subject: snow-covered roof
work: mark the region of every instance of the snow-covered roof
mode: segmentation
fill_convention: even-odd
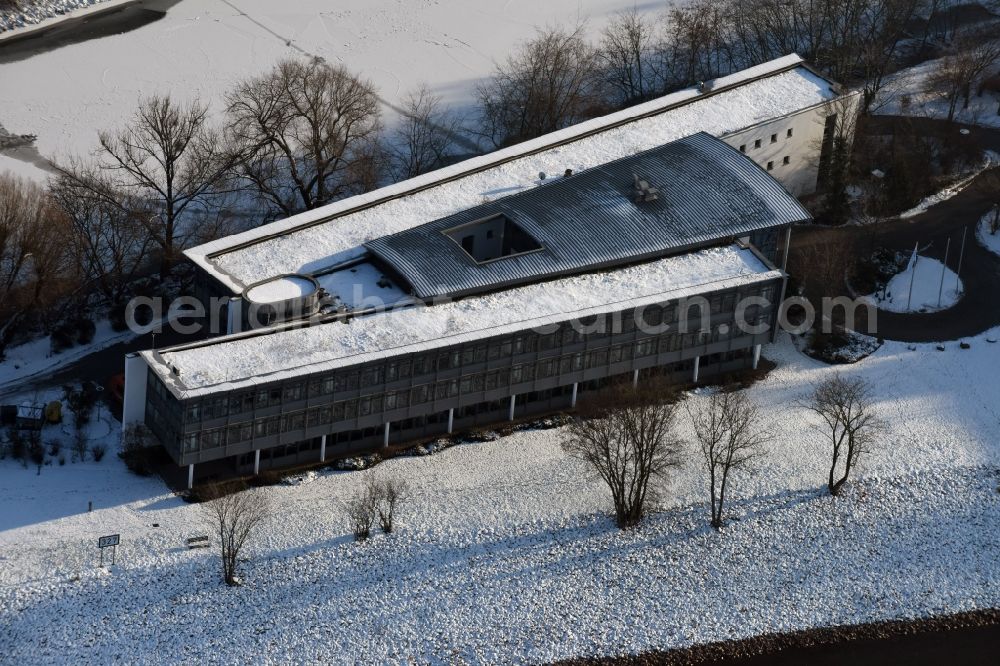
[[[309,274],[365,254],[364,242],[436,220],[485,202],[539,185],[538,173],[557,175],[568,169],[578,171],[660,146],[701,131],[720,137],[833,100],[838,96],[831,82],[809,70],[798,55],[792,54],[707,83],[708,92],[690,88],[489,154],[477,157],[424,175],[187,250],[187,257],[236,294],[248,285],[273,276],[292,273]]]
[[[179,398],[189,398],[338,368],[373,360],[525,330],[559,322],[781,277],[782,273],[767,266],[749,249],[733,245],[708,249],[606,272],[574,276],[438,305],[420,305],[352,319],[347,324],[335,322],[247,336],[232,336],[196,345],[142,352],[142,356]]]
[[[807,220],[810,214],[780,184],[743,153],[704,132],[566,177],[555,178],[547,184],[370,242],[365,246],[404,278],[418,298],[467,295],[550,277],[661,257],[685,249],[749,235],[757,231]],[[505,236],[527,234],[534,242],[520,252],[505,253],[501,245],[511,243]],[[636,201],[634,178],[639,178],[657,189],[655,199]],[[462,238],[487,248],[484,255],[474,256],[458,242]],[[499,218],[518,227],[508,234],[496,225]],[[489,226],[496,236],[486,237],[477,228]]]

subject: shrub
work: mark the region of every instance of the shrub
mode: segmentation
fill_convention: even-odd
[[[96,324],[89,318],[82,317],[75,322],[76,343],[82,345],[90,344],[93,340],[96,333]]]
[[[91,445],[90,450],[91,454],[95,462],[100,462],[104,456],[106,452],[107,448],[104,444],[96,444],[92,446]]]
[[[258,487],[271,486],[281,484],[289,472],[278,470],[265,470],[250,479],[250,484]]]
[[[378,518],[381,529],[385,533],[392,533],[398,508],[408,498],[408,487],[403,480],[393,477],[387,477],[377,482],[373,480],[369,480],[368,494],[371,500]]]
[[[29,448],[29,456],[32,463],[40,467],[42,466],[45,460],[45,448],[39,443],[33,443]]]
[[[375,487],[370,483],[358,490],[354,496],[346,502],[345,507],[349,525],[356,541],[360,542],[368,539],[377,513],[376,505],[377,501],[373,491]]]
[[[13,459],[23,461],[27,454],[27,444],[20,431],[13,427],[8,429],[7,437],[9,444],[9,452]]]
[[[134,424],[125,428],[122,438],[121,449],[118,455],[124,462],[129,470],[140,476],[149,476],[154,472],[161,448],[154,445],[154,440],[152,434],[144,424]]]
[[[128,327],[125,317],[126,303],[122,302],[123,303],[117,303],[110,308],[108,316],[112,330],[116,332],[124,332]]]
[[[75,432],[72,447],[74,455],[74,461],[78,461],[83,462],[86,458],[86,454],[88,449],[87,440],[82,430],[78,428]]]
[[[53,330],[50,335],[50,341],[51,351],[57,354],[72,347],[74,343],[74,333],[72,329],[66,325],[62,325]]]

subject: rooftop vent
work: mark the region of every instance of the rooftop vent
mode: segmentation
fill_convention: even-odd
[[[637,174],[633,174],[634,181],[633,190],[633,198],[636,203],[650,202],[658,200],[659,196],[659,189],[652,186],[648,181],[641,179]]]

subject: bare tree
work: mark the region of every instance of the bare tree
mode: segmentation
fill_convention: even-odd
[[[375,507],[381,528],[384,533],[392,533],[398,509],[408,496],[409,490],[405,482],[401,479],[393,477],[386,477],[379,482],[375,491],[376,500]]]
[[[459,123],[453,115],[442,109],[441,98],[435,95],[424,85],[409,93],[403,104],[403,118],[395,133],[394,147],[391,152],[394,170],[399,179],[411,178],[443,166],[453,152],[456,133],[460,131]]]
[[[622,528],[634,526],[642,520],[646,501],[655,490],[654,484],[666,477],[670,469],[679,464],[680,441],[675,433],[677,405],[670,390],[664,384],[652,383],[638,389],[628,385],[616,385],[580,401],[577,416],[570,422],[562,446],[568,454],[587,463],[609,487],[612,495],[617,523]]]
[[[948,104],[948,122],[953,121],[961,100],[963,109],[968,108],[973,88],[981,79],[1000,59],[1000,42],[989,35],[977,33],[967,35],[956,43],[954,52],[941,59],[928,80],[928,91],[941,95]]]
[[[174,102],[169,96],[154,96],[142,100],[130,123],[121,131],[100,133],[99,167],[106,172],[115,189],[129,195],[128,201],[138,204],[138,209],[123,211],[145,226],[162,253],[161,273],[165,274],[174,262],[177,252],[189,237],[196,233],[201,222],[197,217],[219,215],[217,197],[223,174],[228,170],[232,157],[223,150],[220,139],[207,125],[207,106],[196,101],[186,105]],[[99,186],[94,195],[103,195],[104,181],[85,178],[86,174],[65,168],[63,176],[77,181],[77,187]]]
[[[75,287],[77,281],[74,270],[72,230],[67,219],[40,186],[7,173],[0,173],[0,358],[16,333],[30,316],[40,313],[60,300]]]
[[[266,495],[248,490],[244,486],[231,484],[225,485],[217,484],[203,489],[202,494],[206,501],[201,505],[206,522],[218,537],[224,580],[227,585],[234,586],[239,585],[240,581],[237,575],[237,569],[240,553],[270,517],[270,510]]]
[[[724,392],[713,395],[708,402],[696,408],[688,408],[697,442],[708,474],[711,504],[711,525],[718,529],[724,525],[723,513],[727,490],[732,476],[750,470],[766,453],[765,445],[770,436],[764,425],[759,406],[741,392]]]
[[[142,206],[123,192],[117,191],[102,173],[78,165],[72,168],[73,176],[60,175],[51,182],[50,189],[52,196],[74,228],[73,238],[77,248],[81,275],[87,285],[92,285],[105,297],[115,304],[124,294],[130,282],[148,258],[149,249],[153,241],[148,229],[137,216]]]
[[[344,503],[344,510],[352,533],[356,541],[360,542],[368,539],[377,514],[378,496],[378,489],[373,477],[369,477],[366,483],[356,491],[354,495]]]
[[[626,105],[642,101],[657,93],[660,87],[655,67],[656,45],[654,28],[635,7],[614,17],[602,32],[602,37],[596,52],[597,61],[603,80],[615,93],[621,104]]]
[[[270,205],[278,214],[289,215],[318,207],[338,198],[374,189],[383,166],[379,138],[382,129],[378,98],[372,84],[353,75],[343,67],[330,65],[317,58],[307,61],[283,60],[267,74],[243,82],[227,95],[228,128],[232,154],[239,156],[234,170],[236,178]]]
[[[866,381],[860,378],[846,378],[838,373],[818,383],[805,404],[806,408],[820,417],[819,431],[825,434],[831,447],[832,456],[828,479],[828,489],[833,496],[838,495],[862,455],[870,449],[879,433],[884,429],[884,424],[876,414],[870,388]]]
[[[540,32],[503,63],[496,66],[493,76],[478,88],[482,127],[481,134],[498,147],[541,136],[580,121],[590,115],[599,99],[597,83],[597,62],[594,50],[583,38],[583,26],[570,30],[551,28]]]

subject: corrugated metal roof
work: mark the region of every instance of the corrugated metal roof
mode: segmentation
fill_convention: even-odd
[[[366,242],[367,249],[395,269],[409,283],[418,297],[457,296],[487,291],[552,276],[668,255],[689,248],[807,219],[809,215],[781,185],[745,155],[704,132],[567,177],[558,176],[540,186],[401,232]],[[542,250],[479,263],[443,232],[452,228],[503,214],[541,243]],[[633,173],[660,190],[658,201],[637,203],[633,201]]]

